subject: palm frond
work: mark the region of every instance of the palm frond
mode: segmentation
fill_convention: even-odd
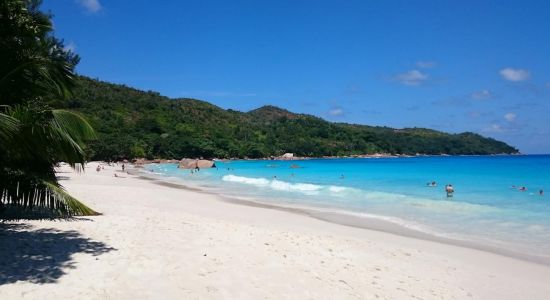
[[[59,96],[64,97],[71,95],[72,88],[75,87],[74,62],[65,60],[61,51],[52,57],[47,57],[43,55],[51,49],[55,49],[60,45],[52,45],[57,43],[54,39],[37,40],[33,48],[25,49],[21,49],[19,55],[17,55],[18,60],[6,65],[6,69],[0,72],[0,92],[7,93],[23,89],[31,94],[37,95],[54,93]],[[79,57],[75,57],[71,59],[77,61]]]
[[[84,142],[96,138],[95,132],[91,126],[80,114],[65,110],[51,110],[46,108],[42,109],[36,106],[16,105],[7,109],[7,114],[20,122],[20,130],[17,139],[19,140],[14,145],[18,150],[19,156],[28,158],[30,157],[35,160],[56,162],[63,161],[68,163],[77,170],[82,170],[77,166],[85,163]]]
[[[36,219],[42,219],[75,216],[83,216],[100,215],[70,195],[60,186],[53,181],[42,180],[24,175],[25,176],[16,176],[16,180],[9,180],[0,184],[0,219],[19,219],[23,218]]]
[[[53,122],[55,122],[55,126],[62,130],[67,132],[77,143],[82,143],[86,141],[92,140],[97,138],[96,134],[93,128],[81,114],[71,111],[58,109],[56,110],[52,110],[53,116]]]
[[[50,197],[54,199],[59,205],[64,207],[64,210],[68,213],[73,216],[84,216],[99,215],[99,214],[78,200],[67,193],[62,187],[55,183],[51,182],[43,181],[43,184],[49,189],[50,193]]]
[[[52,118],[50,122],[50,127],[53,133],[52,138],[57,141],[56,146],[58,150],[59,160],[69,163],[74,170],[81,171],[85,169],[82,167],[85,162],[84,142],[95,139],[96,135],[94,130],[84,117],[77,113],[65,110],[52,110]]]
[[[17,133],[18,127],[19,122],[14,118],[8,115],[1,113],[0,114],[0,148],[9,143],[7,142],[14,137]]]
[[[85,162],[84,142],[95,137],[93,129],[81,115],[67,111],[56,111],[48,107],[44,99],[54,97],[66,98],[76,86],[74,68],[79,60],[78,55],[63,48],[63,41],[56,38],[52,33],[51,15],[39,11],[40,1],[18,0],[0,1],[0,22],[2,34],[0,51],[2,63],[0,67],[0,104],[10,104],[0,109],[0,218],[5,220],[7,211],[24,213],[23,215],[52,216],[91,215],[97,213],[66,193],[57,181],[54,166],[61,161],[65,161],[78,171]]]

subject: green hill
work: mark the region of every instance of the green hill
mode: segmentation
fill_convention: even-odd
[[[99,133],[99,139],[90,145],[90,158],[103,160],[140,157],[158,158],[209,157],[227,158],[234,157],[260,158],[292,152],[300,156],[336,156],[379,153],[406,154],[478,154],[517,153],[516,149],[502,142],[473,133],[449,134],[429,129],[415,128],[398,129],[329,122],[314,116],[294,113],[274,106],[266,106],[247,112],[225,110],[209,103],[193,99],[170,99],[152,91],[142,91],[128,87],[80,77],[78,86],[70,99],[62,101],[50,101],[51,105],[57,108],[66,108],[81,112],[88,118]]]

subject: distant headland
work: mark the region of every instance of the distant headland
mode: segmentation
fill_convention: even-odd
[[[100,81],[80,76],[73,95],[69,99],[50,101],[52,107],[69,109],[82,113],[92,124],[100,136],[87,150],[92,160],[118,160],[144,157],[150,159],[180,159],[184,157],[227,158],[261,158],[278,157],[290,152],[299,157],[351,157],[435,155],[470,155],[515,154],[520,153],[517,149],[505,143],[470,132],[451,134],[426,128],[396,128],[330,122],[311,115],[293,113],[287,110],[269,105],[247,112],[223,109],[207,102],[193,99],[170,99],[152,91],[142,91],[130,87]]]

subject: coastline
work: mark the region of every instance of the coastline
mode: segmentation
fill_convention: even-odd
[[[404,237],[418,239],[466,248],[477,250],[521,260],[528,262],[550,266],[550,256],[546,257],[528,254],[471,240],[460,239],[442,236],[432,232],[428,232],[418,229],[409,227],[399,222],[390,221],[388,217],[362,214],[356,214],[346,211],[331,209],[325,209],[318,207],[303,205],[278,204],[252,199],[238,198],[203,189],[199,187],[191,186],[183,182],[168,181],[163,178],[139,169],[128,169],[129,173],[135,175],[144,180],[150,180],[154,183],[159,185],[217,196],[220,200],[235,204],[283,211],[321,220],[332,223],[361,229],[377,231]]]
[[[56,299],[68,295],[85,299],[204,298],[277,299],[283,298],[346,299],[381,298],[392,299],[412,298],[435,299],[545,299],[549,293],[550,267],[487,252],[373,230],[345,226],[282,210],[231,203],[211,194],[166,186],[123,173],[115,167],[106,166],[101,172],[94,172],[95,163],[89,163],[84,174],[78,174],[65,167],[61,168],[64,178],[61,182],[71,194],[104,215],[78,218],[72,221],[39,221],[9,222],[9,226],[26,225],[31,227],[8,230],[0,238],[0,263],[7,267],[0,270],[0,298]],[[53,270],[24,268],[22,261],[37,259],[35,263],[48,259],[46,254],[51,254],[59,266]],[[52,233],[61,234],[71,233],[70,241],[86,240],[70,247],[51,249]],[[46,280],[35,282],[24,275],[47,272]],[[17,237],[28,232],[35,243],[29,245]],[[52,240],[62,245],[67,238]],[[60,258],[58,251],[71,253]]]
[[[451,156],[464,157],[489,156],[505,156],[538,155],[540,154],[526,154],[519,152],[515,153],[502,153],[480,154],[458,154],[454,155],[450,154],[424,154],[418,153],[414,155],[404,154],[375,153],[373,154],[364,154],[341,156],[330,156],[314,157],[316,156],[309,157],[295,156],[291,158],[275,157],[251,158],[210,158],[214,161],[283,161],[325,159],[370,158],[370,159],[387,158],[403,158],[426,157]],[[176,164],[181,160],[175,159],[153,159],[137,158],[131,161],[135,166],[141,166],[147,164],[172,163]],[[185,159],[200,159],[198,158],[182,158]]]

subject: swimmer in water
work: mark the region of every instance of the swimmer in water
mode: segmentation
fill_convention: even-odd
[[[523,186],[518,190],[523,192],[528,190],[527,189],[527,188]]]
[[[447,184],[445,188],[447,195],[447,197],[453,197],[454,190],[454,186],[453,188],[452,184],[448,184],[448,186]]]
[[[346,177],[342,174],[341,173],[340,179],[344,179]]]
[[[540,188],[539,195],[542,196],[544,195],[544,191],[541,189]]]

